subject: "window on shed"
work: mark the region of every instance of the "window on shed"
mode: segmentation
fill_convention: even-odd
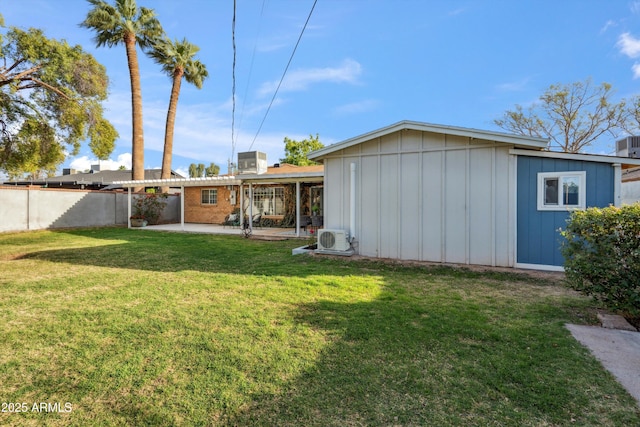
[[[578,209],[584,209],[586,204],[586,172],[581,171],[577,172],[564,172],[538,173],[538,210],[555,210]]]
[[[201,192],[201,204],[216,205],[217,203],[217,189],[202,189]]]

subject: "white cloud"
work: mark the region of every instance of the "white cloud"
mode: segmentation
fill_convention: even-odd
[[[279,90],[281,92],[306,90],[311,84],[323,82],[344,83],[356,84],[362,71],[361,65],[356,61],[347,58],[340,66],[336,67],[301,69],[295,70],[287,74]],[[259,96],[265,96],[272,95],[278,86],[279,80],[264,83],[258,91]]]
[[[608,29],[613,27],[617,26],[616,22],[612,20],[608,20],[602,28],[601,27],[600,34],[601,34],[605,33]]]
[[[640,63],[634,63],[633,67],[632,65],[633,77],[635,79],[640,78]]]
[[[186,178],[187,177],[189,177],[189,173],[188,168],[177,168],[173,171],[180,175]],[[223,169],[221,166],[221,172],[219,173],[223,174]]]
[[[380,105],[380,101],[371,99],[361,101],[347,104],[336,107],[333,111],[334,114],[343,115],[356,114],[371,111],[378,107]]]
[[[125,153],[118,155],[116,160],[111,159],[105,160],[99,160],[95,158],[91,158],[88,156],[82,156],[74,158],[70,163],[70,168],[82,171],[90,170],[92,165],[100,165],[101,170],[116,170],[123,166],[127,169],[131,169],[131,153]]]
[[[454,9],[450,11],[449,11],[448,15],[453,16],[459,15],[465,13],[466,13],[467,9],[462,7],[460,8]]]
[[[631,58],[635,58],[640,56],[640,39],[637,39],[629,33],[624,33],[620,35],[616,46],[619,46],[620,52]]]
[[[520,91],[525,90],[527,86],[531,79],[528,76],[518,81],[511,82],[507,82],[497,85],[497,89],[501,91],[508,92]]]

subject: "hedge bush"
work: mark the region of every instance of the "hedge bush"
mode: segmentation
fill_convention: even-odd
[[[601,208],[590,208],[583,211],[572,211],[565,230],[560,233],[565,237],[561,250],[565,260],[565,273],[570,286],[574,289],[591,296],[605,304],[609,308],[625,315],[640,316],[640,203],[628,206]]]

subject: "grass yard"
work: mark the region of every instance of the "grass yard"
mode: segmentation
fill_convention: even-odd
[[[565,329],[563,324],[593,322],[593,303],[552,282],[510,273],[476,273],[465,270],[396,265],[377,262],[290,255],[300,241],[271,242],[247,240],[234,236],[193,235],[111,228],[71,231],[0,234],[0,381],[0,425],[159,425],[357,426],[361,425],[468,426],[640,426],[640,411],[631,397]]]

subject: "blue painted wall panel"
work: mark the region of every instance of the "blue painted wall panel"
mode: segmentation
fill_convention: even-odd
[[[559,228],[565,228],[569,213],[565,211],[537,211],[537,173],[544,172],[586,171],[586,207],[605,207],[614,203],[614,169],[610,164],[577,160],[555,159],[535,157],[528,157],[520,155],[517,161],[517,263],[563,266],[564,260],[560,253],[561,237],[559,233]]]

